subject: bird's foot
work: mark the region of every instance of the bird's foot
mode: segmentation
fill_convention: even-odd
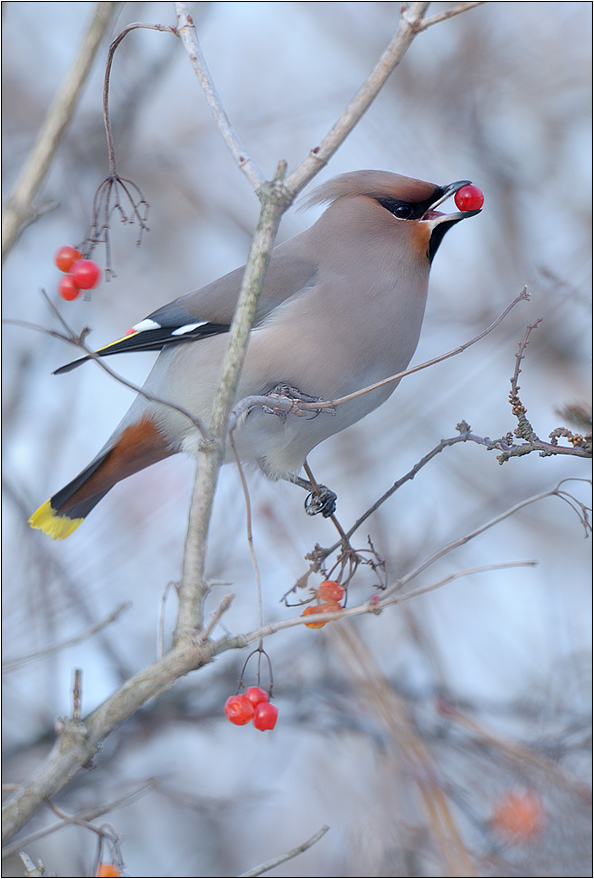
[[[328,518],[335,512],[336,508],[337,495],[326,486],[319,484],[318,489],[310,493],[307,497],[304,504],[306,513],[311,516],[321,513],[324,518]]]
[[[283,478],[285,478],[292,483],[298,485],[309,492],[304,504],[306,513],[312,516],[320,513],[326,518],[330,517],[335,512],[336,508],[337,495],[325,485],[318,485],[297,475],[289,475]]]
[[[300,391],[299,389],[285,383],[280,383],[265,395],[269,396],[274,405],[262,407],[266,413],[278,416],[284,422],[288,414],[292,414],[301,417],[309,415],[315,417],[323,412],[334,415],[335,411],[332,407],[327,407],[315,409],[303,409],[300,404],[304,402],[308,404],[322,402],[323,398],[309,395]],[[292,405],[289,410],[274,404],[275,398],[280,398],[284,401],[290,401]]]

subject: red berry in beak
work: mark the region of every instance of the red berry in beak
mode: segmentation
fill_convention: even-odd
[[[461,211],[476,210],[481,209],[484,203],[484,197],[483,193],[479,187],[473,184],[468,184],[457,191],[454,197],[454,201],[457,208]]]

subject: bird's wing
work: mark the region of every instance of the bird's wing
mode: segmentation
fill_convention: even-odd
[[[198,340],[205,337],[227,332],[232,320],[240,290],[245,267],[241,267],[198,290],[186,294],[153,312],[133,327],[122,337],[97,350],[95,354],[102,356],[128,352],[160,350],[166,346]],[[258,306],[255,322],[256,326],[279,305],[315,283],[317,264],[302,254],[306,249],[301,239],[308,233],[302,233],[273,250]],[[55,375],[67,372],[93,358],[88,354],[55,370]]]

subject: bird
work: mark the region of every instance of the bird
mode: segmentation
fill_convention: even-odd
[[[444,214],[436,208],[471,182],[462,180],[443,186],[386,171],[360,170],[342,174],[320,185],[307,200],[306,207],[328,204],[313,226],[272,249],[235,399],[280,393],[311,401],[334,401],[405,370],[417,346],[425,310],[431,264],[446,232],[461,220],[478,214],[481,208]],[[244,273],[244,266],[153,311],[119,339],[97,350],[98,357],[133,351],[161,351],[142,389],[162,402],[139,394],[102,449],[83,471],[35,511],[28,522],[54,539],[66,539],[117,482],[179,451],[196,455],[201,439],[195,425],[182,412],[162,403],[163,399],[185,408],[208,424],[228,336]],[[234,440],[240,460],[257,466],[271,480],[286,479],[311,490],[305,510],[329,516],[335,511],[336,494],[299,476],[313,447],[353,424],[385,402],[397,386],[397,380],[336,406],[332,416],[320,410],[305,417],[275,411],[274,406],[253,406],[240,421]],[[87,355],[56,370],[59,375],[92,359]]]

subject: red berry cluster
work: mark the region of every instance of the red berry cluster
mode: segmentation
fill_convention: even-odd
[[[74,247],[67,245],[59,249],[54,258],[55,265],[65,274],[58,284],[59,293],[64,299],[69,301],[77,298],[81,290],[91,289],[97,286],[101,278],[101,269],[94,261],[82,258],[82,254]]]
[[[249,687],[244,694],[239,694],[229,697],[225,704],[224,712],[228,719],[236,725],[245,725],[251,720],[256,728],[262,731],[274,729],[278,715],[278,709],[269,702],[269,695],[259,687]]]
[[[307,616],[313,614],[318,614],[337,611],[343,609],[340,603],[343,599],[345,593],[345,589],[337,581],[325,580],[320,585],[317,591],[317,597],[322,603],[315,606],[310,606],[305,609],[302,615]],[[317,622],[312,622],[305,623],[306,627],[315,628],[321,628],[325,625],[327,621]]]

